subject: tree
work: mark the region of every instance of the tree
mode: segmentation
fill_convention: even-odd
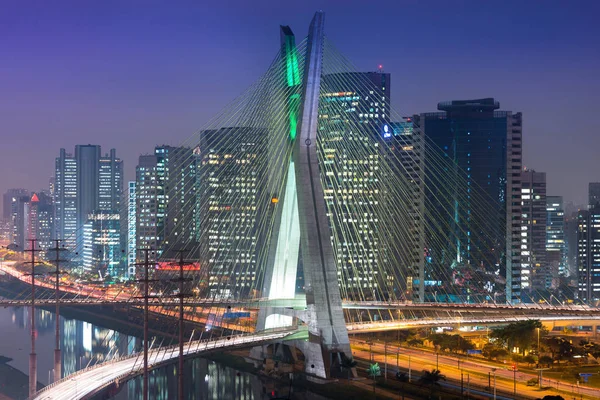
[[[375,393],[375,389],[376,377],[381,375],[381,371],[380,367],[377,362],[374,364],[370,364],[368,369],[367,367],[367,373],[369,377],[372,377],[374,382],[373,386],[373,390]]]
[[[544,355],[539,358],[539,362],[541,365],[545,365],[549,368],[552,364],[553,363],[553,359],[552,357],[547,355]]]
[[[419,379],[419,383],[425,386],[429,386],[430,390],[430,398],[432,398],[435,390],[437,390],[440,386],[439,381],[447,379],[440,371],[436,369],[432,369],[431,371],[427,370],[423,370],[421,377]]]
[[[499,361],[506,359],[509,355],[509,352],[505,349],[494,344],[488,342],[482,349],[482,355],[488,359],[493,360],[495,359]]]
[[[398,381],[401,382],[408,382],[409,378],[407,373],[406,372],[402,372],[398,371],[395,376]]]
[[[530,354],[529,354],[524,357],[523,357],[522,361],[527,363],[530,366],[536,362],[536,360],[534,356]]]
[[[490,337],[497,340],[510,349],[513,347],[518,347],[523,355],[524,355],[527,350],[531,350],[537,342],[538,329],[540,330],[539,334],[543,336],[548,333],[539,320],[527,320],[525,321],[519,321],[500,328],[493,329],[490,335]]]

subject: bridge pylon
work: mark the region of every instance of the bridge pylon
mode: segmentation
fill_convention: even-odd
[[[272,237],[271,248],[275,251],[269,258],[266,290],[270,299],[285,298],[294,293],[298,260],[300,254],[303,266],[307,308],[300,311],[269,308],[260,311],[257,329],[272,328],[292,324],[293,317],[302,321],[308,326],[309,341],[295,341],[291,344],[303,352],[305,359],[305,373],[321,378],[329,378],[341,371],[342,357],[352,355],[343,313],[336,265],[331,242],[329,223],[320,175],[317,153],[318,110],[324,46],[324,12],[318,11],[310,24],[306,51],[303,80],[298,83],[300,93],[293,93],[288,104],[291,128],[297,126],[297,130],[290,132],[290,139],[295,141],[288,171],[285,194],[280,204],[276,221],[280,222],[280,230]],[[288,27],[282,27],[281,37],[287,63],[288,86],[296,85],[293,78],[298,69],[293,34]],[[299,104],[292,100],[299,98]]]

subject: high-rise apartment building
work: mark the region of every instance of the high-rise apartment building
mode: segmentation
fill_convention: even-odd
[[[578,222],[577,241],[578,293],[579,299],[583,302],[592,305],[597,305],[600,298],[600,207],[593,207],[588,210],[580,210],[577,218]]]
[[[441,178],[446,181],[447,198],[440,202],[434,190],[428,190],[425,196],[426,212],[425,233],[428,262],[439,276],[431,280],[442,284],[459,269],[463,267],[490,272],[499,270],[500,275],[506,279],[505,289],[507,302],[519,302],[521,295],[521,182],[520,178],[522,161],[522,114],[508,111],[498,111],[500,104],[492,98],[472,100],[457,100],[437,104],[441,112],[420,114],[414,117],[415,129],[422,132],[426,141],[439,155],[439,159],[448,161],[439,163],[433,158],[425,162],[425,185],[428,189],[440,184]],[[431,242],[432,238],[447,245],[443,248]],[[465,287],[461,294],[466,295],[474,288]]]
[[[546,205],[547,217],[546,222],[547,226],[546,239],[547,260],[549,264],[553,280],[563,277],[568,277],[569,273],[567,266],[567,259],[568,257],[565,236],[565,219],[563,201],[563,196],[546,196]]]
[[[526,169],[521,172],[521,198],[522,202],[521,229],[521,289],[532,291],[547,289],[551,287],[552,277],[546,258],[547,222],[546,173]]]
[[[337,263],[342,296],[348,298],[361,297],[380,299],[394,297],[393,291],[401,286],[394,274],[385,274],[391,257],[390,248],[386,246],[382,218],[387,216],[382,215],[382,161],[383,153],[380,143],[386,125],[390,131],[390,74],[377,72],[354,72],[323,75],[321,82],[321,102],[319,106],[319,149],[322,160],[322,183],[331,226],[333,248]],[[349,145],[354,147],[352,151],[347,151]]]

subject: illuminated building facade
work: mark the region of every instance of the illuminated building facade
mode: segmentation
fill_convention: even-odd
[[[384,142],[389,153],[388,165],[391,165],[393,169],[389,173],[391,176],[386,176],[386,181],[393,182],[392,185],[400,187],[391,187],[385,198],[393,195],[397,201],[394,204],[401,204],[403,208],[397,207],[391,210],[392,215],[388,217],[393,224],[388,224],[395,228],[390,236],[395,239],[388,245],[391,257],[397,263],[406,282],[401,282],[401,287],[407,300],[425,301],[425,288],[426,273],[425,273],[424,245],[424,177],[423,176],[424,143],[421,131],[415,131],[412,117],[406,117],[397,122],[390,122],[390,135],[386,135],[384,130]],[[393,185],[395,176],[398,185]]]
[[[81,231],[90,214],[101,211],[120,212],[123,186],[123,162],[116,157],[116,150],[112,149],[107,155],[101,157],[101,147],[97,145],[76,145],[74,155],[66,153],[65,149],[61,149],[55,164],[55,176],[53,188],[54,195],[56,232],[56,238],[65,240],[66,244],[79,250],[81,255]]]
[[[75,157],[71,154],[66,153],[65,149],[61,149],[59,157],[56,158],[55,167],[55,182],[54,193],[55,215],[55,229],[56,233],[55,238],[65,240],[64,244],[74,247],[77,240],[77,195],[78,191],[77,184],[77,163]]]
[[[382,149],[380,145],[383,126],[389,126],[390,100],[390,74],[378,72],[324,74],[321,83],[321,101],[319,105],[319,120],[318,135],[324,193],[330,220],[334,253],[337,265],[342,297],[349,298],[364,297],[368,299],[385,299],[394,296],[392,292],[397,285],[392,274],[385,274],[383,269],[389,258],[388,249],[384,244],[383,230],[380,226],[384,221],[381,212],[383,191],[381,177]],[[353,152],[346,151],[348,146],[353,146]]]
[[[136,211],[136,181],[128,181],[127,214],[127,255],[128,277],[135,277],[136,269],[136,236],[137,238],[136,229],[137,220]]]
[[[156,155],[141,155],[136,169],[135,202],[136,202],[136,217],[135,222],[136,242],[135,249],[154,249],[160,254],[162,247],[163,240],[164,206],[164,171],[158,169],[158,160]]]
[[[100,276],[105,277],[107,274],[113,278],[125,278],[125,255],[121,240],[120,212],[100,211],[88,215],[87,221],[84,225],[83,230],[83,266],[84,270],[98,272]]]
[[[505,287],[507,302],[520,302],[521,278],[521,245],[520,226],[521,208],[522,114],[508,111],[498,111],[500,104],[492,98],[473,100],[457,100],[439,103],[438,112],[421,114],[415,117],[415,128],[422,131],[427,142],[434,145],[441,158],[448,159],[457,169],[446,171],[448,184],[457,186],[452,191],[461,194],[440,203],[433,192],[426,193],[426,203],[431,209],[426,211],[426,240],[434,236],[427,231],[442,223],[447,226],[445,242],[449,245],[444,249],[435,249],[430,255],[433,265],[433,271],[440,271],[439,280],[447,280],[456,268],[465,266],[474,270],[492,272],[499,271],[499,275],[506,280]],[[440,180],[440,173],[425,161],[425,187],[435,187],[434,182]],[[444,221],[434,221],[434,215],[443,216]],[[476,198],[471,190],[476,187],[479,194]],[[435,248],[434,243],[426,243],[427,248]]]
[[[258,129],[238,127],[201,131],[199,150],[198,173],[198,240],[201,254],[206,257],[203,261],[210,272],[208,286],[212,296],[235,297],[243,297],[256,287],[258,267],[267,255],[265,251],[267,246],[261,246],[264,227],[261,223],[266,217],[270,203],[260,204],[261,188],[258,183],[264,180],[267,168],[265,135]],[[235,293],[221,293],[220,287],[235,288]]]
[[[546,258],[547,222],[546,173],[524,169],[521,174],[521,182],[522,186],[521,193],[522,207],[521,224],[521,289],[531,291],[542,290],[550,288],[552,283],[552,275]]]
[[[593,207],[588,210],[580,210],[578,214],[577,241],[578,295],[579,299],[586,304],[597,306],[600,299],[600,207]]]
[[[560,276],[565,277],[570,275],[567,266],[567,259],[568,257],[565,236],[565,219],[563,201],[563,196],[546,196],[546,205],[547,217],[546,222],[547,226],[546,237],[546,241],[547,261],[549,262],[553,279],[557,279]]]
[[[29,245],[27,241],[28,237],[30,224],[29,221],[31,217],[29,207],[29,203],[31,199],[31,195],[27,194],[27,195],[16,196],[11,199],[12,205],[11,204],[12,214],[12,244],[15,245],[18,250],[22,250],[29,249]]]
[[[153,155],[141,155],[136,170],[135,195],[136,213],[135,227],[137,238],[136,249],[156,249],[158,256],[174,258],[178,250],[192,246],[195,239],[196,224],[194,218],[196,207],[196,156],[191,148],[164,146],[157,146]]]

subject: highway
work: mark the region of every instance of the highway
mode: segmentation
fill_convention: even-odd
[[[496,363],[491,363],[479,358],[459,358],[441,353],[437,356],[432,352],[411,348],[402,347],[398,356],[398,347],[387,344],[387,353],[388,373],[395,373],[397,363],[402,370],[407,370],[410,366],[413,376],[418,375],[424,370],[433,370],[439,363],[439,369],[447,378],[460,383],[462,374],[465,392],[476,387],[480,390],[488,386],[488,378],[493,389],[494,381],[492,369],[495,368],[496,384],[497,391],[512,394],[515,388],[515,379],[517,398],[540,398],[547,394],[558,393],[555,389],[568,393],[571,399],[574,395],[578,398],[596,399],[600,398],[600,390],[582,385],[579,387],[552,379],[542,378],[543,387],[552,387],[552,390],[539,391],[537,386],[526,386],[527,379],[538,378],[537,374],[526,373],[518,371],[515,374],[511,367],[513,363],[508,363],[501,367]],[[353,356],[364,359],[370,359],[369,345],[362,341],[352,340]],[[371,347],[373,352],[373,362],[379,362],[383,372],[385,367],[384,344],[375,341]]]
[[[140,353],[112,361],[82,370],[46,387],[35,394],[30,400],[77,400],[87,397],[116,382],[123,383],[127,380],[143,372],[143,357]],[[195,355],[227,349],[233,349],[239,347],[251,347],[266,342],[283,339],[298,332],[297,329],[280,329],[245,335],[233,336],[210,340],[196,341],[189,342],[184,348],[184,355]],[[178,345],[169,347],[151,350],[148,354],[148,362],[151,369],[164,364],[177,358],[179,354]]]

